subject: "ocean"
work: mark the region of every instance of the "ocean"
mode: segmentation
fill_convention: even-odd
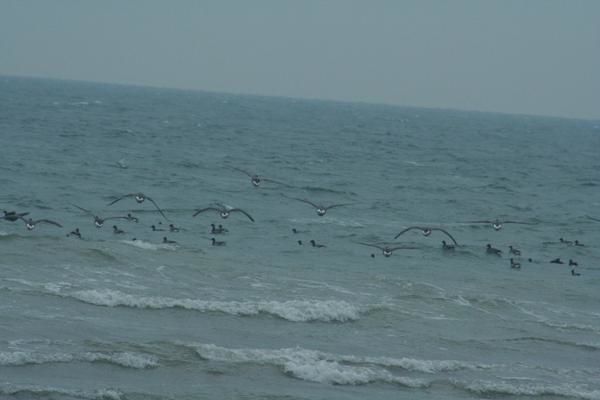
[[[44,220],[28,231],[24,221],[0,220],[0,399],[600,399],[600,122],[569,119],[267,97],[0,76],[0,207],[5,211],[28,212],[24,219]],[[241,209],[255,220],[235,210],[224,220],[217,210],[221,205]],[[458,243],[454,250],[443,250],[441,241],[451,237]],[[311,203],[334,206],[320,217]],[[225,226],[226,234],[212,234],[210,224]],[[486,253],[487,243],[503,252],[500,256]],[[251,185],[251,174],[263,178],[258,187]],[[505,223],[500,231],[491,227],[496,218]],[[94,215],[106,219],[99,229],[94,224]],[[509,255],[509,245],[521,250],[522,255]],[[389,258],[382,255],[385,246],[395,248]],[[145,202],[136,203],[135,193],[144,193]],[[116,218],[130,214],[140,221]],[[522,267],[511,269],[510,257]],[[211,238],[226,244],[212,247]],[[69,233],[79,227],[81,238]],[[559,257],[565,264],[549,263]]]

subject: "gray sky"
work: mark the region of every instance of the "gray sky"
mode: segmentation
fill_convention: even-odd
[[[437,1],[267,0],[162,1],[146,0],[0,0],[0,74],[48,77],[283,96],[372,102],[405,105],[589,118],[600,118],[600,1],[592,0],[441,0]]]

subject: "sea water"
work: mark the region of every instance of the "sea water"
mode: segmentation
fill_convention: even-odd
[[[29,213],[26,218],[56,220],[63,228],[41,222],[29,232],[23,221],[0,221],[0,397],[10,399],[40,398],[65,399],[365,399],[563,398],[600,399],[600,223],[591,218],[600,218],[600,122],[564,119],[263,97],[76,82],[0,77],[0,208]],[[460,244],[454,251],[443,251],[441,241],[451,239],[438,229],[425,237],[418,228],[393,239],[400,231],[410,226],[442,228]],[[193,217],[194,212],[218,204],[244,209],[255,221],[236,211],[224,220],[212,209]],[[140,222],[112,218],[96,229],[93,215],[105,218],[132,213]],[[320,217],[304,199],[322,205],[342,204]],[[506,223],[498,232],[482,221],[499,219],[529,224]],[[138,204],[131,195],[109,205],[115,198],[140,192],[151,199]],[[384,258],[380,248],[386,245],[405,247]],[[266,178],[257,188],[241,170]],[[229,229],[225,235],[211,235],[211,222]],[[501,257],[485,253],[487,243],[503,251]],[[522,256],[509,255],[509,244],[521,250]],[[510,269],[510,256],[522,264],[520,269]],[[211,247],[211,237],[227,244]],[[68,233],[79,227],[82,239]],[[578,240],[584,247],[559,242]],[[113,224],[126,233],[113,234]],[[566,264],[549,263],[559,256]],[[311,247],[310,239],[327,247]],[[169,223],[182,229],[169,232]]]

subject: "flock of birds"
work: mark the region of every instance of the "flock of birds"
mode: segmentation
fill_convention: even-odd
[[[0,220],[11,222],[23,221],[28,230],[33,230],[38,224],[47,224],[62,228],[61,223],[48,219],[39,219],[35,220],[29,217],[29,212],[3,211]],[[420,231],[424,237],[428,237],[435,231],[441,232],[450,239],[452,243],[442,240],[442,250],[447,251],[452,251],[461,246],[447,230],[438,227],[420,226],[409,226],[398,233],[393,239],[397,239],[409,231]],[[216,212],[220,218],[226,219],[233,213],[239,213],[255,223],[254,218],[245,210],[220,204],[214,204],[194,210],[193,217],[206,212]],[[118,216],[103,217],[85,208],[72,204],[75,208],[92,217],[96,228],[101,228],[108,221],[121,220],[138,223],[139,219],[130,213]],[[122,195],[107,204],[111,206],[125,199],[133,199],[139,204],[149,201],[161,216],[168,221],[167,217],[164,212],[152,198],[140,192]],[[283,197],[307,204],[314,208],[319,217],[324,216],[329,210],[350,205],[350,203],[344,203],[324,205],[303,198],[291,197],[281,193]],[[417,249],[415,247],[394,243],[377,243],[355,242],[361,245],[379,249],[384,257],[390,257],[394,251],[402,249]],[[489,225],[496,231],[501,230],[505,224],[533,225],[537,222],[529,222],[493,219],[495,220],[482,220],[466,221],[465,224],[484,224]],[[232,169],[247,174],[253,187],[259,187],[263,181],[287,187],[291,186],[282,182],[251,173],[238,168]],[[510,244],[509,248],[510,260],[510,267],[514,269],[521,269],[521,264],[517,257],[521,257],[521,251]],[[228,230],[220,224],[211,223],[210,233],[214,235],[226,234]],[[168,229],[151,225],[152,231],[161,231],[178,232],[183,230],[172,223],[168,225]],[[570,246],[585,247],[579,240],[571,241],[561,238],[556,243]],[[502,250],[486,244],[486,254],[497,256],[502,256]],[[574,271],[578,264],[570,258],[568,262],[572,276],[579,276],[581,273]],[[213,237],[211,241],[211,246],[224,246],[227,242],[217,240]],[[66,235],[82,238],[81,231],[77,228]],[[311,247],[322,248],[327,246],[318,243],[314,240],[310,240]],[[113,234],[125,234],[123,230],[113,225]],[[559,257],[548,262],[555,264],[566,264]],[[177,242],[169,239],[165,236],[162,243],[169,244],[176,244]],[[293,228],[292,233],[297,234],[306,232]],[[599,218],[587,216],[591,220],[600,222]],[[298,245],[303,245],[302,240],[297,240]],[[529,262],[534,261],[528,257]],[[371,257],[376,257],[372,252]]]

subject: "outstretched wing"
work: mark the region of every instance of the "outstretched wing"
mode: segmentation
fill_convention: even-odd
[[[78,206],[74,204],[70,204],[73,206],[88,214],[92,216],[95,216],[91,211]]]
[[[393,238],[396,239],[403,234],[409,231],[414,230],[424,230],[424,228],[422,227],[416,226],[413,226],[406,228],[399,233]]]
[[[590,219],[594,221],[600,222],[600,219],[592,217],[588,215],[587,218]]]
[[[303,202],[312,206],[315,208],[321,208],[320,206],[306,199],[296,198],[291,198],[298,201]]]
[[[41,220],[34,221],[34,225],[40,223],[45,223],[54,225],[60,227],[62,227],[62,225],[54,221],[49,220],[45,219],[41,219]]]
[[[531,225],[535,225],[535,223],[528,222],[512,221],[508,220],[510,221],[501,221],[505,224],[509,223],[516,224]]]
[[[126,216],[112,216],[114,217],[109,217],[102,219],[105,221],[116,219],[122,219],[129,220],[130,218]]]
[[[435,230],[443,232],[445,234],[453,241],[456,246],[458,246],[458,244],[456,240],[455,240],[451,234],[450,234],[445,230],[441,228],[430,228],[431,230]]]
[[[128,197],[134,197],[139,193],[131,193],[122,196],[114,200],[108,204],[108,206],[112,205],[121,200]]]
[[[384,250],[384,247],[379,246],[379,245],[367,243],[361,242],[357,242],[355,243],[360,244],[366,246],[377,248],[381,250]]]
[[[205,208],[196,210],[192,217],[194,217],[203,212],[212,210],[213,211],[221,212],[223,210],[215,207],[207,207]]]
[[[245,174],[249,177],[251,178],[255,176],[254,175],[246,171],[236,167],[230,167],[233,169],[237,171],[241,172]]]
[[[164,218],[168,221],[170,219],[168,219],[160,208],[153,199],[147,196],[145,198],[150,201]]]
[[[268,178],[260,177],[261,180],[265,182],[269,182],[284,186],[290,188],[294,187],[290,185],[273,179]]]
[[[491,224],[496,222],[498,221],[484,220],[479,220],[475,221],[467,221],[464,223],[472,224],[483,223],[487,224]]]
[[[403,249],[418,249],[417,247],[409,246],[396,246],[398,247],[393,247],[388,249],[393,252],[393,251]]]
[[[326,207],[323,207],[327,210],[331,209],[332,208],[344,206],[346,206],[350,205],[349,203],[346,203],[342,204],[336,204],[330,205]]]
[[[249,214],[245,211],[241,209],[237,208],[231,208],[233,209],[229,209],[228,212],[240,212],[247,216],[252,222],[255,222],[251,215]]]

